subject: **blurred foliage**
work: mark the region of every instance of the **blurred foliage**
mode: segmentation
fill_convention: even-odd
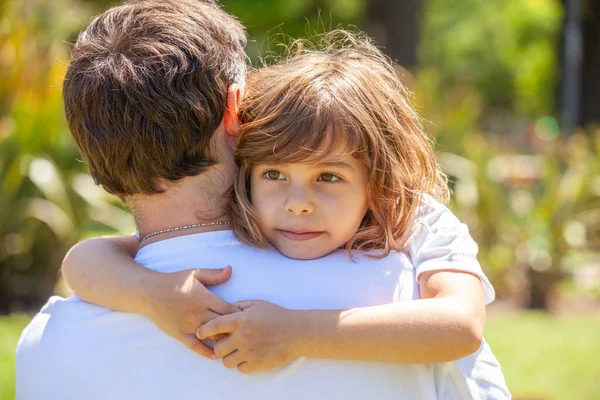
[[[574,276],[578,268],[600,268],[600,245],[597,225],[600,218],[599,132],[592,127],[571,137],[561,136],[555,112],[555,101],[558,82],[558,49],[563,10],[560,2],[551,0],[509,0],[501,2],[489,2],[482,0],[429,0],[423,24],[423,38],[420,48],[421,65],[415,72],[414,89],[418,108],[428,121],[431,133],[436,138],[441,165],[450,176],[453,191],[452,208],[469,226],[480,248],[480,260],[501,295],[516,297],[529,307],[547,309],[557,297],[557,284],[562,278]],[[600,286],[600,279],[596,278],[595,287]]]
[[[536,151],[518,153],[504,137],[474,132],[464,137],[463,148],[465,157],[450,153],[439,153],[440,162],[451,178],[454,191],[453,202],[454,210],[469,226],[480,247],[479,259],[494,282],[499,294],[519,297],[529,307],[546,309],[556,294],[556,284],[563,278],[572,274],[574,268],[581,267],[597,262],[600,249],[600,157],[600,132],[587,134],[580,133],[564,139],[539,140],[535,132],[533,140]]]
[[[441,87],[448,88],[460,81],[479,96],[486,112],[495,109],[508,109],[518,114],[533,117],[553,111],[557,77],[557,52],[562,14],[562,8],[559,1],[549,0],[508,0],[497,2],[482,0],[429,0],[426,16],[423,25],[423,42],[421,48],[422,68],[435,76]]]
[[[599,263],[600,190],[599,133],[591,128],[570,137],[561,137],[555,117],[558,36],[563,12],[560,0],[506,0],[498,3],[481,0],[424,0],[419,67],[405,75],[419,110],[429,122],[428,129],[438,142],[440,161],[452,180],[453,210],[467,223],[480,246],[480,259],[502,296],[522,296],[529,306],[545,307],[555,294],[556,282],[566,276],[575,276],[587,266]],[[61,259],[69,247],[83,236],[100,232],[129,231],[133,225],[119,204],[94,186],[79,159],[64,120],[60,90],[69,54],[69,45],[94,14],[118,2],[107,0],[0,0],[0,312],[36,308],[54,288]],[[305,36],[341,25],[353,24],[364,28],[368,0],[222,0],[223,6],[247,25],[250,37],[247,52],[254,62],[289,37]]]
[[[32,309],[42,304],[52,292],[57,280],[60,263],[66,252],[82,235],[87,229],[94,229],[88,218],[111,208],[97,193],[78,158],[78,152],[70,137],[62,111],[61,88],[68,56],[67,46],[62,42],[79,30],[88,13],[85,8],[69,7],[66,1],[52,3],[29,1],[2,3],[0,21],[0,314],[19,309]]]
[[[271,50],[277,52],[277,43],[287,43],[290,38],[304,37],[329,30],[340,24],[355,24],[360,23],[365,11],[367,0],[296,0],[292,1],[258,0],[251,1],[243,0],[222,0],[221,2],[226,10],[240,19],[248,29],[249,39],[246,51],[251,60],[255,63]]]

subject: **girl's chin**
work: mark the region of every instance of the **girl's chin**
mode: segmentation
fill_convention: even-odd
[[[334,251],[336,249],[328,250],[316,251],[315,246],[306,245],[308,246],[298,246],[294,248],[289,248],[289,246],[284,246],[287,248],[279,247],[275,246],[279,252],[288,258],[299,260],[311,260],[320,258],[325,256]]]

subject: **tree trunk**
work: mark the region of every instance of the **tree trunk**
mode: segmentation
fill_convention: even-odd
[[[600,71],[600,2],[597,0],[586,0],[583,6],[583,24],[582,28],[583,36],[583,47],[582,84],[581,103],[582,107],[581,112],[581,123],[583,126],[600,123],[600,79],[597,78]]]
[[[528,288],[527,295],[524,306],[529,309],[545,311],[549,311],[551,307],[553,299],[555,295],[556,286],[559,281],[559,274],[553,271],[545,271],[543,272],[537,271],[528,265],[527,274]]]
[[[411,69],[417,65],[417,52],[420,35],[421,11],[421,0],[369,0],[367,8],[367,21],[366,25],[368,34],[375,39],[378,45],[382,47],[387,55],[406,69]]]
[[[576,126],[584,127],[587,125],[600,123],[600,80],[596,79],[600,69],[600,3],[596,0],[561,0],[565,11],[565,17],[561,39],[559,55],[561,74],[559,106],[563,128],[568,134]],[[577,35],[573,36],[573,25],[567,29],[567,14],[574,9],[572,5],[581,10],[581,19],[577,31]],[[565,55],[575,56],[580,58],[580,65],[573,72],[573,65],[568,65]],[[581,41],[579,49],[573,44],[574,37],[579,37]],[[575,55],[576,51],[581,51],[581,55]],[[573,78],[574,72],[580,76]],[[568,32],[569,28],[571,33],[570,38]],[[579,85],[575,88],[571,85]]]

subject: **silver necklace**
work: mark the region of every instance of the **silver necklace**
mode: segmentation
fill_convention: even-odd
[[[153,236],[170,232],[194,228],[205,227],[219,225],[226,225],[230,224],[230,221],[216,221],[212,222],[202,223],[188,225],[169,228],[150,233],[141,238],[140,242],[143,242]]]

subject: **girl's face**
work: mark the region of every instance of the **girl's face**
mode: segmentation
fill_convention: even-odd
[[[285,256],[295,259],[312,259],[321,257],[343,246],[357,231],[368,207],[368,170],[362,162],[350,155],[330,154],[308,163],[258,164],[252,169],[251,184],[251,193],[252,205],[257,211],[259,228],[268,240]]]

